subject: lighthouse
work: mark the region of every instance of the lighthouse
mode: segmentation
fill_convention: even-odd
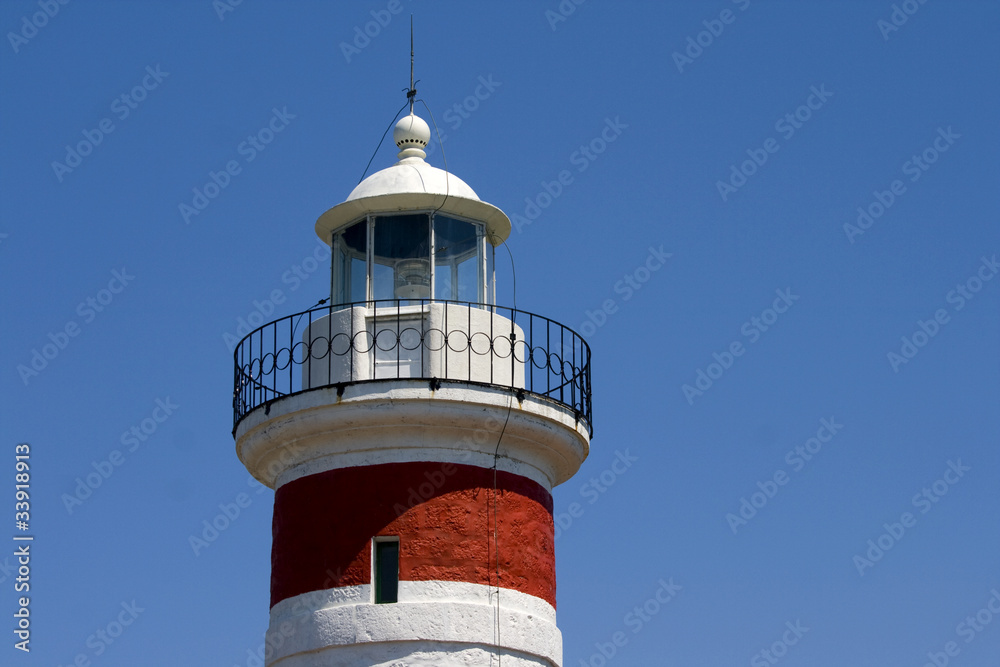
[[[330,298],[325,305],[273,321],[248,334],[234,350],[234,436],[238,458],[258,481],[275,490],[266,664],[287,667],[353,666],[562,665],[562,637],[556,623],[556,583],[552,488],[572,478],[588,455],[592,430],[590,349],[578,333],[548,318],[496,303],[494,254],[512,230],[508,217],[456,176],[427,163],[425,150],[432,132],[412,109],[393,128],[399,161],[363,180],[343,201],[319,216],[314,232],[332,248]]]

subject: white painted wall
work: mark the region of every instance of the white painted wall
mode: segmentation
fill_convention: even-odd
[[[398,309],[358,307],[337,310],[313,322],[302,335],[307,346],[316,342],[311,360],[302,367],[304,389],[339,383],[384,378],[422,377],[492,383],[524,388],[524,363],[516,361],[511,354],[510,333],[514,333],[515,341],[524,342],[524,330],[507,318],[487,310],[453,304],[431,303],[421,306],[403,306]],[[314,358],[326,351],[327,340],[335,351],[351,350],[346,354]],[[519,357],[526,358],[522,343]],[[448,344],[444,340],[444,333],[448,334]],[[420,342],[421,333],[426,337]]]
[[[305,594],[284,600],[272,608],[267,641],[275,649],[267,664],[285,667],[327,667],[331,665],[380,665],[396,667],[423,665],[486,665],[495,664],[498,650],[508,665],[558,667],[562,662],[562,637],[555,623],[555,610],[546,602],[533,596],[506,589],[499,590],[499,642],[496,642],[497,590],[484,585],[442,581],[410,582],[402,581],[399,590],[399,603],[372,605],[370,585],[337,588]]]

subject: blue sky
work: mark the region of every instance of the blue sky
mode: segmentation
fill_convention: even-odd
[[[0,608],[14,613],[13,536],[15,444],[31,444],[31,654],[17,651],[7,630],[3,664],[70,665],[251,665],[267,622],[272,492],[252,484],[234,452],[231,430],[232,357],[225,338],[256,311],[272,319],[308,308],[328,292],[328,263],[313,271],[314,221],[352,190],[408,85],[409,13],[415,14],[418,92],[436,116],[450,169],[516,221],[509,243],[517,269],[517,306],[585,332],[593,351],[595,439],[582,471],[555,491],[559,617],[567,665],[598,664],[618,633],[611,665],[913,665],[995,666],[1000,655],[1000,574],[1000,303],[998,203],[1000,8],[995,2],[682,2],[338,3],[247,0],[224,11],[214,2],[43,2],[1,2],[0,261],[4,291],[2,446],[9,547],[0,548]],[[215,540],[195,554],[188,539],[237,501],[245,506]],[[89,496],[67,505],[81,479],[96,470],[112,471]],[[500,301],[512,305],[511,261],[497,254]],[[214,175],[222,186],[195,216],[183,214]],[[391,145],[375,155],[373,171],[395,161]],[[665,605],[654,601],[663,584],[681,586]],[[269,126],[274,140],[257,148],[247,140]],[[443,167],[439,146],[428,159]]]

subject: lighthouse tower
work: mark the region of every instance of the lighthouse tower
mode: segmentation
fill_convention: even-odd
[[[573,476],[588,454],[591,431],[590,349],[579,335],[554,320],[495,304],[494,250],[510,233],[509,218],[460,179],[425,162],[430,129],[412,110],[393,129],[399,161],[362,181],[344,201],[320,215],[314,230],[332,250],[331,297],[327,305],[270,322],[247,335],[235,349],[234,434],[238,457],[255,478],[275,491],[267,664],[291,667],[347,666],[562,665],[562,640],[557,626],[552,488]]]

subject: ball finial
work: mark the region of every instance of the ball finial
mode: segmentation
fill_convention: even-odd
[[[398,157],[402,159],[412,157],[425,158],[426,154],[423,149],[428,145],[431,135],[430,128],[424,120],[412,113],[399,120],[393,131],[394,142],[400,150]]]

